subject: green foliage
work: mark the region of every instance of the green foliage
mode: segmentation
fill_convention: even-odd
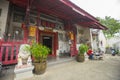
[[[107,28],[108,26],[108,30],[104,31],[104,32],[106,35],[106,37],[113,37],[115,33],[118,33],[120,28],[120,22],[119,21],[114,19],[114,18],[109,17],[111,16],[108,17],[107,15],[104,19],[97,17],[97,19],[99,19],[101,23],[102,24],[106,26]]]
[[[51,50],[47,47],[42,45],[43,44],[35,43],[35,42],[31,45],[30,50],[31,52],[33,57],[34,57],[37,62],[41,62],[45,61],[50,51]]]
[[[120,54],[120,51],[119,50],[115,50],[116,54]]]
[[[89,47],[85,44],[81,44],[79,48],[79,55],[81,54],[85,54],[83,53],[87,52],[88,48]]]
[[[29,54],[30,50],[30,45],[25,45],[23,49],[22,47],[22,50],[28,52]]]

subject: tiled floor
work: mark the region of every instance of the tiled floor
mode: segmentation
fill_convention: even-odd
[[[0,73],[0,80],[14,80],[14,75],[15,77],[14,71],[15,65],[13,65],[9,66],[3,67],[2,73]],[[74,60],[74,59],[70,57],[66,57],[58,58],[50,57],[48,60],[48,64],[47,62],[48,67],[50,67],[56,64],[68,62]]]
[[[103,60],[88,60],[82,63],[79,63],[74,60],[66,63],[57,65],[50,67],[47,68],[46,72],[42,75],[33,75],[35,76],[29,79],[24,79],[27,80],[120,80],[120,56],[117,56],[105,55]]]
[[[53,66],[48,66],[46,72],[42,75],[33,75],[35,76],[29,79],[25,79],[28,80],[120,80],[120,56],[116,56],[106,55],[104,56],[104,60],[88,60],[82,63],[80,63],[76,62],[74,58],[65,62],[64,64],[57,64]],[[0,74],[0,80],[14,80],[14,66],[9,66],[9,67],[3,70],[2,74]],[[48,62],[49,65],[54,64],[56,63],[54,62]],[[62,59],[58,60],[59,62],[63,61],[64,62]],[[69,57],[68,59],[70,59]]]

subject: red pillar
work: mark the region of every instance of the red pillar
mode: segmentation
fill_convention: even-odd
[[[36,42],[40,43],[39,42],[39,33],[40,35],[39,31],[39,27],[41,24],[40,17],[40,13],[38,9],[37,20],[36,19],[37,23],[36,34]]]
[[[24,23],[22,25],[23,33],[24,31],[23,38],[24,43],[26,43],[28,38],[28,29]]]
[[[73,33],[72,32],[73,36],[73,40],[71,40],[70,51],[71,56],[75,56],[77,53],[78,52],[76,48],[76,35]]]

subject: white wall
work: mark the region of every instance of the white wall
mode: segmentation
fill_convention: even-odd
[[[77,50],[78,50],[81,43],[79,42],[80,38],[83,38],[88,40],[87,43],[89,43],[91,46],[91,41],[90,28],[86,27],[82,27],[82,26],[76,24],[77,30],[77,43],[76,47],[77,45]],[[81,36],[81,32],[80,34],[79,30],[83,30],[83,34]]]
[[[59,40],[59,47],[57,51],[57,55],[59,55],[60,52],[65,52],[63,51],[68,52],[70,51],[70,48],[69,41],[61,40],[63,41]],[[79,26],[81,25],[75,25],[75,28],[76,26],[78,31],[78,29],[83,30],[83,35],[82,35],[84,39],[88,39],[89,41],[86,42],[90,42],[91,45],[90,29],[90,28]],[[77,51],[80,45],[80,43],[78,43],[79,41],[79,36],[80,36],[78,32],[77,30],[77,45],[76,44]],[[58,33],[62,33],[63,35],[64,38],[66,33],[65,31],[57,31]]]
[[[9,4],[9,2],[5,0],[0,0],[0,9],[2,9],[1,15],[0,18],[0,31],[1,29],[0,33],[0,37],[2,37],[4,32],[5,32],[6,25],[8,12]]]
[[[120,41],[120,37],[113,37],[109,39],[107,39],[107,45],[110,47],[115,47],[113,45],[117,42],[119,42]]]
[[[92,46],[93,50],[98,50],[99,47],[100,49],[101,50],[105,52],[106,51],[107,43],[106,38],[102,30],[95,29],[91,29],[91,32],[92,34],[96,34],[96,36],[94,36],[94,40],[92,37],[92,42],[93,48]]]
[[[99,47],[102,51],[106,51],[105,50],[107,46],[107,42],[104,34],[102,30],[100,30],[98,37],[99,41],[100,41],[99,43]],[[102,44],[101,46],[101,42],[102,40]]]
[[[67,41],[65,40],[65,36],[66,32],[64,31],[59,31],[57,32],[63,34],[63,40],[58,40],[59,47],[58,50],[58,56],[61,51],[62,53],[65,52],[69,52],[70,50],[70,48],[69,41]],[[59,38],[59,35],[58,36]]]
[[[117,49],[120,50],[120,41],[114,44],[114,48],[117,50]]]
[[[92,42],[92,46],[93,50],[97,50],[98,49],[97,42],[98,41],[94,40]]]

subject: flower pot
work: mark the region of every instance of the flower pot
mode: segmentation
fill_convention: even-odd
[[[39,75],[45,73],[47,65],[47,62],[45,61],[43,62],[37,63],[35,62],[33,63],[34,67],[33,73]]]
[[[77,61],[80,62],[84,62],[85,60],[84,54],[80,54],[82,55],[77,55],[76,58]]]

